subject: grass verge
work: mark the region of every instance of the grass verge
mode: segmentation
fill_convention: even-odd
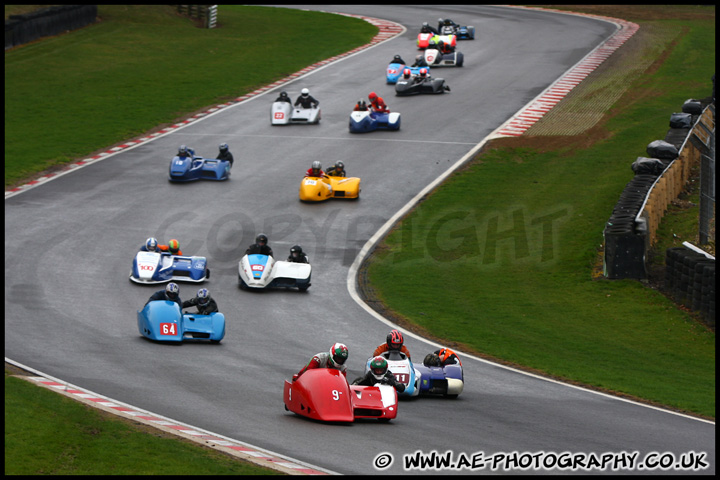
[[[274,470],[266,469],[155,429],[104,412],[9,375],[6,369],[5,378],[5,475],[258,475],[279,474]]]

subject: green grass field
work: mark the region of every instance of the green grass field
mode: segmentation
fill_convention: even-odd
[[[678,111],[685,99],[707,97],[715,58],[714,7],[680,6],[591,6],[571,8],[635,21],[656,36],[655,48],[639,49],[649,66],[641,77],[608,81],[609,86],[621,84],[628,90],[607,111],[602,124],[589,134],[556,140],[548,137],[495,142],[407,217],[379,248],[368,269],[374,291],[402,319],[433,336],[469,352],[539,370],[547,374],[715,418],[715,335],[657,292],[638,282],[594,279],[604,224],[631,174],[630,165],[651,141],[665,136],[669,114]],[[259,7],[220,6],[220,29],[201,30],[166,6],[99,6],[102,22],[72,33],[39,41],[5,53],[5,186],[15,185],[50,167],[78,159],[278,80],[308,65],[366,43],[377,30],[364,22],[326,14]],[[234,460],[227,464],[225,457],[209,459],[207,450],[191,445],[181,455],[188,463],[170,471],[182,443],[135,432],[80,405],[14,378],[5,379],[6,474],[228,474],[252,474]],[[672,225],[663,225],[661,244],[667,245],[673,235],[692,238],[696,209],[674,213]],[[301,48],[308,34],[330,39],[318,49]],[[277,26],[270,35],[244,33],[248,24]],[[257,62],[258,50],[273,56],[274,62]],[[152,451],[153,465],[147,464],[148,451]]]

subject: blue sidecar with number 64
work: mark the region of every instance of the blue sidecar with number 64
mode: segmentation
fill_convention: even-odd
[[[180,306],[175,302],[164,300],[157,300],[147,303],[142,310],[137,312],[138,327],[140,334],[151,340],[163,342],[181,342],[188,339],[203,340],[208,340],[212,343],[219,343],[225,336],[225,318],[222,313],[216,312],[206,315],[186,313],[182,313]]]

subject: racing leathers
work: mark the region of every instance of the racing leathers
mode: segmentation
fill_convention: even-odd
[[[430,354],[426,355],[425,359],[423,360],[423,364],[427,366],[435,366],[444,367],[450,364],[458,365],[462,365],[460,360],[456,353],[451,350],[447,348],[442,348],[437,350]]]
[[[328,352],[321,352],[314,355],[307,365],[296,374],[292,379],[295,380],[309,369],[324,368],[333,368],[339,370],[345,377],[347,374],[346,372],[347,368],[344,364],[342,365],[335,364],[329,363],[330,353]]]
[[[427,24],[423,24],[423,25],[420,30],[420,33],[432,33],[436,35],[438,34],[438,31],[433,27]]]
[[[380,355],[385,352],[391,350],[387,343],[384,343],[377,347],[373,354],[371,355],[374,357]],[[411,357],[410,353],[406,346],[402,345],[399,351],[403,353],[410,359]]]
[[[322,177],[326,176],[326,173],[321,169],[318,171],[314,171],[317,169],[309,168],[306,172],[305,176],[308,177]]]
[[[315,98],[308,94],[306,97],[302,95],[298,97],[294,105],[295,106],[301,105],[303,109],[304,108],[318,107],[319,103]]]
[[[164,300],[175,301],[182,309],[183,305],[183,304],[178,294],[176,299],[169,299],[166,293],[166,290],[163,289],[153,294],[148,300],[145,305],[152,301],[160,300]]]
[[[330,167],[329,167],[326,173],[329,176],[343,177],[347,177],[344,167],[340,169],[334,165]]]
[[[202,315],[208,315],[211,313],[218,312],[218,307],[216,302],[211,296],[208,302],[204,305],[200,305],[198,302],[198,297],[193,298],[182,303],[182,308],[189,308],[193,306],[197,306],[198,313]]]
[[[378,383],[384,384],[392,386],[396,389],[399,394],[405,391],[405,385],[398,382],[392,372],[388,370],[385,374],[382,379],[378,380],[369,370],[363,377],[356,378],[351,384],[356,385],[372,386]]]
[[[389,109],[382,98],[382,97],[378,96],[376,99],[371,102],[370,106],[375,112],[384,113],[389,113]]]
[[[168,245],[158,245],[158,251],[160,251],[170,253],[173,255],[183,256],[181,255],[183,255],[181,250],[179,250],[175,253],[171,252]]]
[[[217,160],[229,161],[231,166],[233,165],[234,159],[233,154],[228,150],[224,150],[226,151],[220,151],[217,157]]]
[[[246,255],[255,254],[259,254],[264,255],[273,256],[273,252],[269,245],[261,245],[254,243],[247,248],[245,253]]]
[[[305,253],[300,253],[297,257],[292,255],[288,256],[287,260],[288,262],[299,263],[309,263],[309,259]]]

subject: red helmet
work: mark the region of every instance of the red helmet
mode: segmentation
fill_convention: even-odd
[[[421,68],[419,72],[421,77],[425,77],[427,74],[427,69],[425,68]]]
[[[376,100],[378,96],[377,95],[375,92],[371,92],[368,96],[368,97],[371,102]]]
[[[329,352],[328,362],[331,366],[338,367],[344,364],[348,357],[349,353],[347,346],[341,343],[334,343]]]
[[[404,341],[403,337],[400,331],[394,329],[388,334],[386,339],[388,347],[392,350],[400,350],[403,345]]]
[[[407,68],[403,70],[403,74],[404,78],[409,78],[411,74],[411,70]]]

